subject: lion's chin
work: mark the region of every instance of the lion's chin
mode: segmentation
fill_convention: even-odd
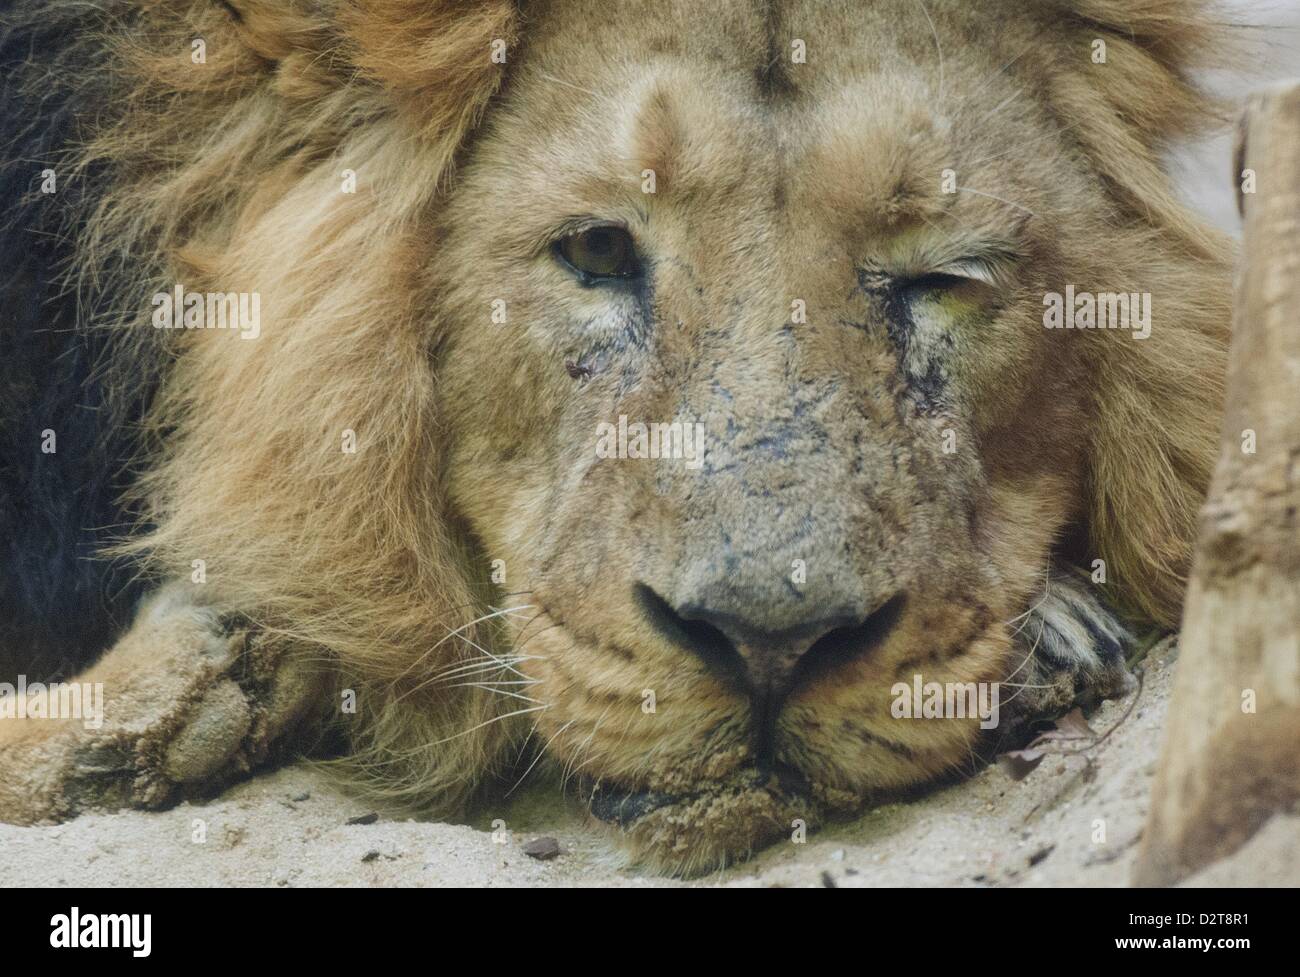
[[[698,876],[743,859],[783,838],[798,843],[824,819],[824,805],[815,799],[805,779],[795,771],[763,772],[748,766],[724,780],[703,782],[689,792],[676,795],[654,790],[633,790],[602,783],[591,791],[590,810],[594,818],[617,827],[635,862],[660,873],[683,876]]]

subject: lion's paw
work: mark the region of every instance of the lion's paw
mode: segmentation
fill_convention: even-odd
[[[1044,593],[1016,625],[1015,634],[1023,662],[1007,684],[1015,690],[1004,705],[1018,729],[1036,720],[1056,718],[1076,706],[1088,709],[1107,699],[1119,698],[1134,690],[1137,683],[1126,667],[1125,652],[1134,639],[1119,619],[1103,602],[1085,580],[1073,575],[1052,576]]]
[[[102,689],[102,713],[97,722],[61,720],[55,725],[29,720],[12,760],[45,769],[46,810],[20,815],[22,820],[70,816],[82,810],[164,806],[190,794],[209,791],[248,771],[300,732],[315,729],[322,689],[316,671],[239,622],[225,619],[191,600],[185,587],[172,584],[143,604],[132,627],[95,667],[75,681]]]

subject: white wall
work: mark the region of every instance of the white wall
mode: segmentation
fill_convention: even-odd
[[[1233,23],[1259,25],[1259,30],[1250,30],[1248,50],[1240,60],[1239,71],[1217,71],[1206,74],[1205,83],[1211,90],[1235,97],[1285,78],[1300,79],[1300,0],[1221,0],[1228,20]],[[1235,204],[1232,168],[1232,137],[1229,131],[1210,139],[1181,149],[1174,154],[1171,165],[1184,198],[1222,227],[1237,232],[1240,226]]]

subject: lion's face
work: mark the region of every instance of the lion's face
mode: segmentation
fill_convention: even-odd
[[[1073,230],[1102,211],[1101,191],[1076,167],[1038,162],[1064,152],[1057,126],[1005,65],[1029,28],[972,14],[964,56],[943,71],[920,4],[803,4],[767,35],[756,14],[704,5],[622,7],[613,22],[578,3],[540,12],[505,95],[470,148],[443,216],[436,251],[441,377],[450,497],[488,561],[503,560],[518,652],[543,743],[593,785],[596,813],[675,844],[674,816],[690,814],[691,851],[706,859],[883,789],[911,785],[967,765],[979,733],[977,719],[919,723],[890,717],[895,682],[999,682],[1015,669],[1008,627],[1044,574],[1049,546],[1078,508],[1084,361],[1077,346],[1042,328],[1042,294],[1088,274],[1068,252]],[[637,427],[679,422],[676,457],[637,458]],[[792,63],[792,38],[804,42],[806,63]]]

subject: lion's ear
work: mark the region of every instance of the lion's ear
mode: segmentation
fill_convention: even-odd
[[[280,62],[301,51],[320,51],[329,44],[329,20],[306,3],[281,0],[215,0],[217,7],[223,9],[233,20],[235,29],[241,41],[256,54],[269,62]]]
[[[1108,41],[1120,39],[1146,52],[1165,70],[1173,74],[1183,76],[1190,70],[1220,59],[1215,57],[1226,52],[1216,51],[1224,40],[1224,22],[1217,17],[1214,0],[1052,0],[1052,4],[1064,19],[1097,38]],[[1135,101],[1143,98],[1144,92],[1130,92],[1129,97]]]
[[[376,81],[396,97],[404,109],[415,115],[429,132],[464,132],[500,83],[517,35],[519,18],[515,4],[506,0],[350,0],[341,15],[341,25],[352,45],[351,59],[363,76]]]
[[[1051,0],[1059,43],[1051,94],[1052,102],[1122,207],[1175,236],[1191,250],[1205,257],[1223,258],[1222,244],[1180,205],[1163,170],[1163,153],[1173,141],[1228,121],[1227,107],[1193,81],[1200,69],[1226,62],[1238,42],[1237,35],[1214,17],[1212,0]]]
[[[236,31],[246,47],[272,67],[277,93],[292,98],[314,98],[346,86],[358,97],[358,86],[378,88],[403,115],[408,130],[436,148],[436,173],[443,170],[502,81],[518,32],[518,10],[511,0],[343,0],[335,9],[305,0],[219,0],[233,16]]]
[[[342,80],[359,79],[379,84],[438,136],[462,133],[498,86],[518,33],[518,11],[512,0],[343,0],[335,7],[308,0],[216,0],[232,16],[238,36],[253,53],[275,65],[284,89],[324,90]]]

